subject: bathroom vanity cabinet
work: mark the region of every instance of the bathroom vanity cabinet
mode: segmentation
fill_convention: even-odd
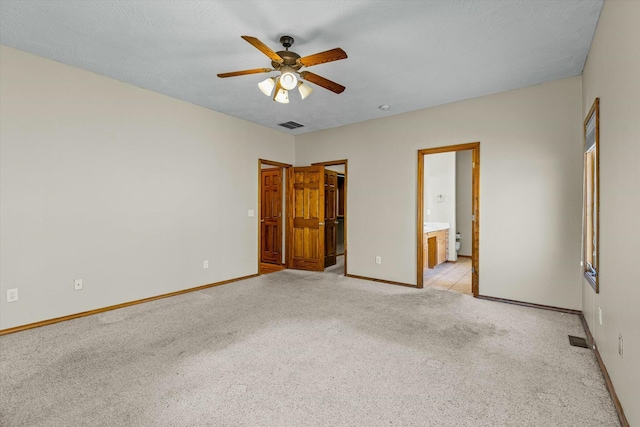
[[[447,260],[449,237],[448,239],[449,230],[447,229],[438,230],[426,232],[423,235],[423,268],[434,268]]]

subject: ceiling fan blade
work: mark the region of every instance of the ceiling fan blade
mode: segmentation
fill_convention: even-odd
[[[258,39],[254,37],[250,36],[240,36],[245,40],[255,47],[271,59],[271,60],[281,64],[285,61],[275,52],[270,48]]]
[[[298,59],[297,62],[299,64],[307,67],[324,63],[345,59],[347,58],[347,54],[340,48],[335,48],[330,50],[303,57]]]
[[[339,84],[318,75],[307,71],[304,71],[300,73],[301,78],[324,88],[338,94],[342,93],[345,89],[345,87]]]
[[[273,91],[273,100],[275,101],[278,94],[278,93],[282,87],[280,83],[280,79],[276,79],[276,82],[275,87]]]
[[[245,75],[261,73],[267,73],[275,70],[268,68],[256,68],[258,69],[254,69],[223,73],[217,74],[218,77],[223,78],[238,76]]]

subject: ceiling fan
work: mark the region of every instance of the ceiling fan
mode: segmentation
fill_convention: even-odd
[[[336,48],[326,51],[303,57],[288,49],[295,42],[292,36],[281,36],[280,41],[286,50],[275,52],[257,38],[250,36],[240,36],[271,59],[272,68],[261,68],[216,74],[219,78],[223,78],[276,71],[280,71],[280,75],[268,78],[258,84],[261,91],[268,96],[273,95],[273,100],[282,103],[289,103],[288,91],[297,87],[303,100],[314,90],[299,79],[296,74],[302,79],[315,84],[340,95],[345,90],[344,86],[308,71],[298,71],[302,68],[347,58],[347,54],[340,48]]]

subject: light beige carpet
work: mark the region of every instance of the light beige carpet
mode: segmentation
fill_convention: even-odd
[[[0,426],[603,426],[619,426],[613,406],[592,351],[569,346],[567,335],[585,336],[577,316],[474,299],[469,296],[437,290],[419,290],[347,278],[338,274],[283,271],[243,281],[15,334],[0,337]]]

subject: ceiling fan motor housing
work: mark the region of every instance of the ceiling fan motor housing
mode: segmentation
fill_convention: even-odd
[[[280,37],[280,42],[285,48],[285,50],[276,52],[282,59],[284,63],[280,63],[276,61],[272,61],[272,67],[278,71],[281,67],[287,66],[293,68],[296,72],[303,66],[296,63],[301,56],[294,52],[290,52],[288,49],[292,46],[294,42],[294,38],[291,36],[285,35]]]
[[[276,52],[283,60],[283,64],[279,64],[278,62],[272,61],[272,67],[277,70],[284,66],[288,66],[292,68],[297,71],[303,66],[299,64],[298,65],[297,60],[301,57],[296,52],[288,51],[280,51]]]

